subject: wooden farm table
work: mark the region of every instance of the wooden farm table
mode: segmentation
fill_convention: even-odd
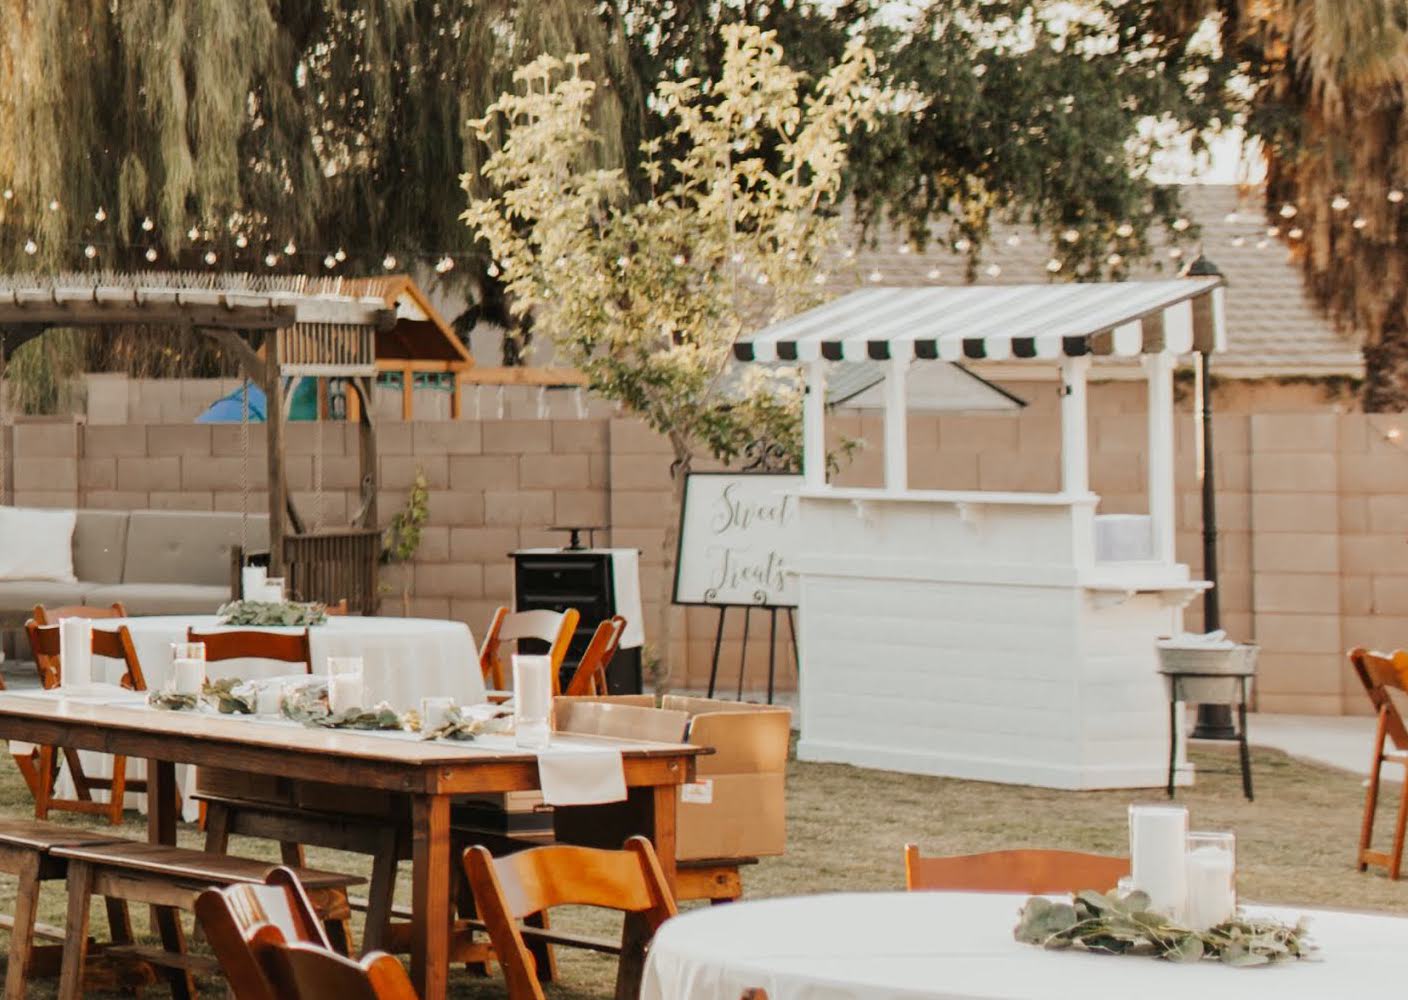
[[[446,997],[450,942],[452,867],[450,803],[451,795],[537,789],[539,782],[536,756],[531,753],[306,727],[241,717],[159,711],[142,706],[104,704],[86,700],[0,693],[0,737],[149,759],[149,838],[152,843],[175,844],[177,819],[176,763],[216,766],[402,793],[411,799],[413,836],[412,977],[422,1000]],[[640,807],[644,834],[653,840],[667,878],[674,881],[677,785],[693,780],[694,758],[704,750],[696,746],[599,739],[595,743],[621,749],[628,794]]]

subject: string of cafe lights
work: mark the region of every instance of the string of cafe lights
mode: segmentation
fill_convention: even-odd
[[[271,235],[254,238],[239,229],[233,218],[229,222],[230,237],[217,239],[214,228],[193,226],[184,234],[194,250],[205,249],[198,257],[207,267],[217,267],[224,258],[248,255],[249,262],[271,270],[295,258],[316,262],[329,272],[336,271],[350,256],[343,247],[315,249],[301,247],[290,237],[281,247]],[[1250,243],[1258,250],[1268,250],[1278,238],[1294,245],[1305,237],[1304,228],[1295,222],[1300,208],[1288,201],[1274,213],[1284,221],[1229,236],[1229,245],[1240,248]],[[137,253],[151,265],[160,262],[165,254],[158,244],[120,244],[111,239],[91,238],[61,240],[64,246],[81,247],[84,258],[95,263],[113,253]],[[466,255],[463,250],[384,252],[380,264],[389,273],[411,262],[424,263],[441,275],[455,269]],[[1333,194],[1328,205],[1337,214],[1348,212],[1354,205],[1346,193]],[[1383,195],[1390,204],[1401,207],[1408,199],[1404,189],[1394,185]],[[1069,228],[1062,232],[1059,239],[1072,246],[1086,236],[1076,228]],[[955,254],[965,255],[973,248],[970,240],[961,237],[948,245]],[[1066,265],[1058,257],[1050,257],[1043,267],[1048,274],[1058,274]],[[40,247],[37,236],[31,234],[21,247],[27,255],[36,255]],[[1180,216],[1169,225],[1175,233],[1183,233],[1193,226],[1190,219]],[[1134,226],[1126,221],[1115,228],[1115,236],[1126,240],[1134,235]],[[1104,260],[1111,268],[1123,265],[1126,256],[1115,249]],[[1236,225],[1245,213],[1249,218],[1261,213],[1235,211],[1224,216],[1224,223]],[[1360,233],[1370,225],[1364,214],[1356,214],[1349,226]],[[101,204],[92,214],[93,221],[101,227],[111,217]],[[996,279],[1004,272],[1001,265],[993,261],[982,270],[987,277]],[[884,271],[874,267],[864,278],[872,284],[884,281]],[[143,233],[155,234],[155,224],[149,214],[138,224]],[[1184,247],[1172,246],[1165,253],[1176,262],[1185,256]],[[898,255],[914,254],[913,244],[903,243],[895,248]],[[942,268],[931,267],[925,276],[933,282],[941,279]],[[1004,239],[1008,248],[1020,245],[1023,237],[1013,234]],[[0,195],[7,204],[16,198],[13,188],[5,188]],[[497,264],[490,260],[485,271],[491,278],[500,272]],[[50,199],[45,207],[53,213],[62,207],[58,199]],[[823,285],[829,276],[818,272],[814,281]],[[378,253],[371,251],[357,256],[375,259]],[[843,257],[854,260],[855,251],[847,249]]]

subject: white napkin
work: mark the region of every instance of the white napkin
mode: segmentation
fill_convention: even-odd
[[[614,605],[617,613],[626,619],[626,625],[619,644],[620,648],[629,649],[641,646],[644,641],[642,604],[640,586],[639,551],[634,549],[617,548],[610,550],[613,565]]]
[[[589,805],[623,801],[627,797],[621,751],[609,748],[553,746],[538,752],[538,762],[540,786],[545,803],[553,806]]]

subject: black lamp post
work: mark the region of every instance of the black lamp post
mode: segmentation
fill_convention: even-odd
[[[1203,593],[1204,629],[1209,632],[1221,628],[1220,595],[1218,584],[1216,504],[1213,441],[1212,398],[1209,352],[1198,352],[1197,370],[1201,408],[1198,414],[1202,441],[1201,488],[1203,558],[1203,577],[1213,585]],[[1200,703],[1191,739],[1234,739],[1236,735],[1230,705]],[[1184,277],[1222,277],[1222,272],[1200,252],[1182,272]]]

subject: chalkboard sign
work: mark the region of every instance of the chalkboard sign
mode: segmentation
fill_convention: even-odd
[[[692,473],[686,482],[677,553],[674,598],[676,604],[739,605],[794,607],[798,604],[796,576],[789,572],[797,546],[797,492],[802,482],[801,475],[773,474]]]

